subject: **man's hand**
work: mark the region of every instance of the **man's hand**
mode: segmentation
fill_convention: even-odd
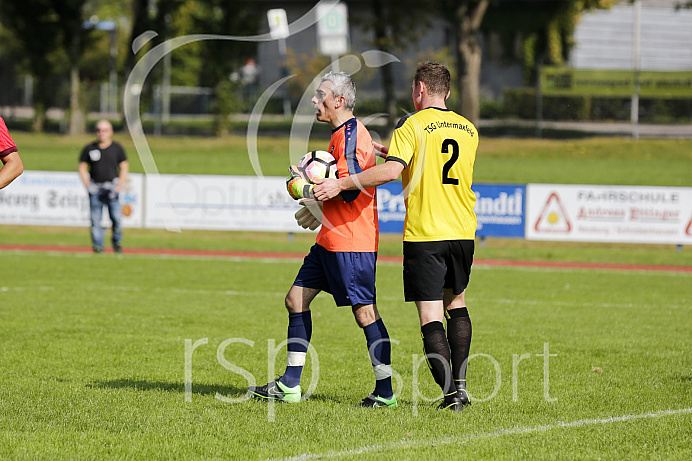
[[[321,225],[322,219],[322,202],[317,201],[310,199],[302,199],[299,203],[304,206],[295,213],[295,217],[298,224],[305,229],[315,230]]]
[[[324,201],[332,199],[338,196],[341,192],[339,185],[339,180],[330,178],[325,179],[315,179],[315,184],[313,191],[314,196],[317,200]]]
[[[289,177],[286,182],[287,189],[289,194],[295,201],[303,198],[314,198],[313,191],[314,186],[306,181],[299,172],[296,166],[292,165],[289,168]]]
[[[386,158],[388,154],[388,148],[381,144],[377,143],[373,141],[372,143],[375,150],[375,152],[378,156],[382,158]]]

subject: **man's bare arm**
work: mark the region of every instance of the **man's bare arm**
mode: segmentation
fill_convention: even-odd
[[[126,183],[127,177],[129,173],[129,163],[126,161],[122,161],[119,165],[120,170],[119,173],[119,182],[117,188],[116,186],[116,191],[119,192],[121,191]]]
[[[377,165],[358,174],[338,179],[315,180],[316,185],[313,191],[316,199],[323,201],[331,199],[335,197],[345,190],[355,190],[375,187],[392,181],[398,178],[405,166],[402,163],[395,161],[388,161],[383,164]]]
[[[18,153],[14,152],[0,158],[3,165],[0,171],[0,189],[4,188],[20,175],[23,171],[23,163]]]

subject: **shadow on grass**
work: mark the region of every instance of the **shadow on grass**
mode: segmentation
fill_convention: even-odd
[[[185,388],[184,383],[174,382],[152,381],[129,379],[119,379],[103,381],[98,381],[87,384],[86,387],[94,389],[129,389],[143,391],[157,391],[176,392],[185,393]],[[248,388],[229,385],[209,384],[193,382],[191,392],[198,395],[209,395],[216,396],[217,393],[228,398],[239,398],[246,394]],[[338,396],[327,393],[316,392],[310,396],[307,400],[331,404],[353,406],[360,403],[361,399],[355,399],[355,397]],[[411,401],[399,399],[399,405],[411,405]],[[251,399],[260,402],[267,402],[262,399]]]
[[[126,378],[113,380],[103,381],[97,381],[86,385],[90,388],[113,389],[128,389],[149,391],[152,390],[160,390],[170,392],[176,392],[185,393],[185,383],[177,382],[149,381],[141,380],[127,379]],[[206,395],[215,395],[218,393],[227,397],[239,397],[243,395],[247,392],[247,388],[230,385],[209,384],[193,382],[191,390],[193,394]]]

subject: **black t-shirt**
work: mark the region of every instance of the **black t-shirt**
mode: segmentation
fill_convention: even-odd
[[[125,152],[121,145],[116,142],[112,142],[110,146],[105,149],[100,149],[97,142],[88,145],[83,149],[79,159],[80,162],[86,162],[89,166],[90,175],[93,182],[100,183],[111,181],[119,176],[119,164],[127,159]]]

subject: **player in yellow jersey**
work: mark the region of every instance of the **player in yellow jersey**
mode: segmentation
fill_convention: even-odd
[[[348,177],[322,181],[313,189],[317,200],[327,200],[344,191],[378,186],[402,176],[405,201],[407,211],[403,239],[405,301],[415,301],[418,310],[424,347],[433,377],[443,390],[445,397],[439,408],[459,411],[470,402],[466,388],[466,371],[471,339],[471,324],[464,297],[473,260],[476,217],[474,212],[475,196],[471,189],[474,163],[479,140],[476,128],[465,118],[446,108],[445,101],[450,94],[450,71],[440,63],[424,62],[417,67],[412,86],[412,97],[416,111],[400,120],[393,134],[389,149],[375,143],[376,148],[386,155],[385,163]],[[446,335],[442,318],[448,319]]]

